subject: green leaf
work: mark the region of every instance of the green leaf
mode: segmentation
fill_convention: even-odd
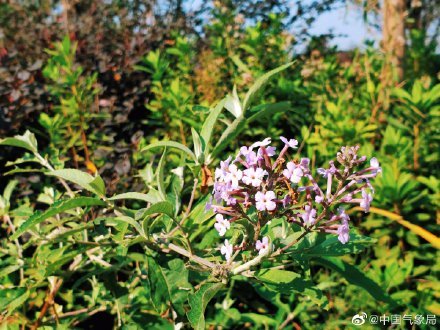
[[[224,108],[225,102],[225,98],[218,102],[217,104],[214,108],[210,110],[210,112],[208,116],[203,124],[200,135],[203,140],[204,140],[208,148],[209,144],[210,146],[210,141],[214,128],[216,122],[221,112]],[[206,149],[205,154],[207,151]]]
[[[150,292],[151,299],[154,307],[157,312],[161,314],[165,312],[169,308],[170,304],[170,298],[169,287],[164,273],[161,267],[157,264],[153,258],[148,257],[148,281]]]
[[[378,284],[368,277],[361,271],[356,267],[345,262],[339,259],[332,257],[322,257],[315,260],[318,263],[339,273],[350,283],[357,286],[362,288],[368,292],[373,298],[379,301],[385,302],[393,306],[397,306],[397,304]]]
[[[78,185],[87,190],[100,196],[105,195],[105,188],[103,180],[100,176],[95,177],[85,172],[75,169],[62,169],[58,170],[51,171],[46,173],[46,175],[58,177]]]
[[[194,223],[195,224],[202,224],[209,219],[215,214],[212,210],[206,211],[206,205],[211,195],[207,195],[198,201],[198,202],[193,208],[189,215],[189,219],[191,219]]]
[[[106,206],[106,203],[99,199],[90,197],[77,197],[72,199],[64,200],[60,200],[51,205],[51,207],[43,212],[39,212],[35,213],[24,222],[10,238],[10,240],[16,239],[26,231],[49,218],[66,211],[72,209],[79,207],[94,206]]]
[[[172,204],[168,201],[163,201],[152,205],[148,208],[139,210],[136,214],[136,218],[137,220],[141,220],[145,218],[150,215],[158,213],[165,214],[169,216],[170,218],[174,218],[174,209]]]
[[[3,278],[9,274],[14,272],[20,269],[22,267],[19,265],[11,265],[4,267],[5,266],[1,266],[3,267],[0,271],[0,278]]]
[[[0,311],[7,311],[7,315],[10,315],[15,309],[23,304],[29,298],[30,292],[28,288],[24,288],[20,287],[21,288],[3,288],[0,292]]]
[[[244,323],[249,322],[253,323],[254,326],[259,326],[257,325],[264,326],[266,328],[269,326],[276,327],[279,323],[271,317],[264,315],[253,313],[243,313],[239,316],[241,316],[240,322]]]
[[[166,152],[166,147],[162,155],[158,164],[157,173],[156,171],[158,191],[161,197],[161,201],[166,199],[166,191],[164,177],[164,167]]]
[[[203,158],[205,147],[206,147],[204,141],[193,127],[191,127],[192,136],[193,140],[194,148],[194,152],[198,162],[199,163],[203,164],[204,162],[204,156]]]
[[[240,103],[240,101],[236,90],[236,86],[234,85],[232,94],[233,95],[229,94],[225,97],[225,101],[224,106],[230,113],[234,115],[235,119],[243,116],[243,109]]]
[[[293,291],[309,297],[313,302],[320,306],[326,306],[328,302],[326,298],[318,288],[311,281],[303,279],[300,274],[289,271],[276,269],[265,269],[256,272],[254,276],[258,280],[262,281],[265,285],[274,290],[281,293],[288,293]]]
[[[149,145],[142,149],[141,152],[146,151],[153,148],[162,147],[167,147],[176,148],[184,152],[190,156],[196,163],[197,159],[193,152],[187,147],[184,145],[180,143],[172,141],[160,141],[162,142],[157,142]]]
[[[8,202],[9,204],[11,196],[13,191],[19,182],[18,180],[10,180],[4,190],[3,196],[7,203]]]
[[[422,85],[420,81],[418,80],[417,79],[413,85],[412,92],[412,100],[414,103],[415,104],[419,103],[422,97]]]
[[[7,138],[3,139],[0,140],[0,145],[6,145],[18,147],[23,148],[34,153],[38,152],[38,147],[36,139],[34,134],[27,130],[24,134],[25,135],[17,135],[11,138]]]
[[[185,315],[185,306],[187,302],[188,294],[192,289],[192,285],[188,282],[189,271],[185,266],[185,262],[181,259],[174,259],[168,262],[168,268],[164,269],[164,271],[169,288],[170,294],[172,298],[172,302],[173,307],[179,315]]]
[[[167,195],[167,200],[174,205],[175,216],[176,214],[176,217],[180,210],[181,204],[181,193],[184,186],[184,162],[182,158],[181,164],[182,165],[176,168],[171,171],[173,173],[171,177],[170,190],[171,190]]]
[[[231,141],[242,131],[245,126],[245,122],[246,122],[244,117],[240,117],[236,119],[235,119],[229,127],[224,131],[216,145],[212,153],[213,156],[217,156],[224,148],[228,146]]]
[[[246,120],[249,122],[259,119],[265,116],[274,115],[274,114],[279,112],[283,112],[291,108],[291,106],[290,102],[280,102],[276,103],[270,104],[265,104],[251,108],[249,112],[250,112],[250,117]]]
[[[149,193],[145,194],[146,193],[132,192],[126,192],[128,193],[117,194],[107,199],[110,200],[120,200],[127,199],[140,200],[144,201],[148,203],[154,203],[158,201],[156,197],[153,195]]]
[[[193,294],[190,294],[188,297],[189,304],[191,308],[187,315],[189,321],[194,329],[199,330],[205,330],[205,320],[204,313],[207,305],[212,298],[224,287],[224,283],[206,283],[201,286],[199,290]]]
[[[106,189],[105,187],[105,183],[101,176],[97,175],[90,183],[90,186],[101,196],[105,196]]]
[[[272,70],[266,73],[257,79],[253,85],[249,90],[246,95],[243,102],[243,106],[242,108],[245,112],[247,108],[251,103],[256,94],[269,80],[271,78],[278,73],[282,71],[291,66],[294,62],[291,62],[286,64]]]
[[[147,237],[144,232],[144,231],[138,222],[132,218],[128,216],[120,216],[118,217],[105,219],[108,224],[112,224],[116,219],[116,221],[120,221],[128,224],[135,228],[136,230],[143,238],[147,239]]]
[[[340,256],[348,254],[356,254],[361,252],[366,248],[372,245],[376,240],[368,237],[352,233],[350,233],[350,241],[343,245],[338,239],[336,235],[317,234],[314,240],[306,239],[300,242],[300,244],[296,245],[293,251],[294,255],[299,253],[300,257],[309,258],[327,256]]]

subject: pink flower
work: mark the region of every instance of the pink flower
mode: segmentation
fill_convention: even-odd
[[[259,187],[261,184],[264,177],[264,176],[268,174],[267,171],[263,170],[262,168],[258,168],[254,169],[255,168],[250,168],[245,170],[244,169],[243,174],[242,182],[248,185],[252,185],[254,187]]]
[[[360,203],[360,207],[364,209],[365,213],[369,212],[370,206],[371,203],[373,199],[372,195],[367,193],[365,189],[362,189],[362,199]]]
[[[268,191],[265,193],[258,191],[255,196],[256,206],[257,210],[262,211],[271,211],[275,210],[277,204],[273,201],[276,197],[274,192],[272,191]]]
[[[292,162],[288,162],[286,166],[288,168],[284,170],[283,171],[283,175],[287,178],[292,182],[295,183],[299,183],[304,174],[301,168]]]
[[[232,255],[233,251],[233,246],[229,243],[230,242],[226,239],[221,247],[221,251],[220,249],[221,254],[225,256],[226,261],[229,261]]]
[[[285,143],[288,146],[292,148],[296,149],[298,145],[298,141],[294,139],[287,140],[285,137],[281,136],[280,137],[281,141]]]
[[[261,241],[259,240],[257,240],[256,245],[256,250],[260,251],[259,252],[259,255],[265,254],[269,248],[269,244],[268,237],[264,236]]]
[[[223,215],[219,214],[217,214],[216,217],[216,221],[217,221],[214,225],[215,228],[218,232],[220,236],[224,236],[227,230],[230,229],[230,222],[226,219],[224,219]]]

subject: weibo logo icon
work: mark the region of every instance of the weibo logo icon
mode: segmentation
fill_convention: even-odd
[[[353,316],[352,321],[353,324],[358,326],[362,325],[366,322],[367,314],[363,312],[360,313]]]

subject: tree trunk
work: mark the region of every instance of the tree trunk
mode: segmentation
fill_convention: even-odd
[[[404,71],[403,66],[405,51],[405,30],[406,8],[406,0],[384,0],[383,5],[383,20],[382,35],[383,33],[382,46],[383,50],[387,58],[387,64],[385,67],[386,72],[384,72],[387,82],[390,83],[393,78],[393,67],[397,75],[398,80],[402,80]]]

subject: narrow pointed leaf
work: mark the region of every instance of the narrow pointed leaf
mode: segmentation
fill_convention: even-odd
[[[211,137],[214,129],[215,123],[216,123],[219,116],[223,109],[224,109],[225,99],[223,99],[212,109],[211,109],[209,114],[204,123],[202,127],[201,133],[200,135],[208,146],[209,146]],[[205,153],[207,152],[206,150]]]
[[[26,220],[10,238],[12,240],[16,239],[25,232],[40,223],[51,217],[64,212],[78,207],[95,206],[106,206],[106,203],[99,199],[90,197],[79,197],[70,199],[58,201],[51,205],[49,209],[48,209],[43,212],[38,212],[33,215]]]
[[[394,306],[398,305],[396,303],[378,284],[368,277],[361,271],[356,267],[345,262],[337,258],[331,257],[323,257],[315,260],[316,262],[341,274],[348,282],[352,284],[360,287],[367,291],[374,299],[388,303]]]
[[[195,155],[189,148],[182,144],[177,142],[171,141],[163,141],[155,143],[154,143],[147,146],[140,151],[146,151],[153,148],[164,147],[169,147],[178,149],[184,152],[190,156],[194,161],[198,161]]]
[[[250,105],[257,92],[275,75],[280,72],[291,66],[294,62],[291,62],[286,64],[272,70],[264,74],[256,80],[252,87],[250,88],[245,97],[243,102],[243,106],[242,108],[245,113],[246,110]]]

